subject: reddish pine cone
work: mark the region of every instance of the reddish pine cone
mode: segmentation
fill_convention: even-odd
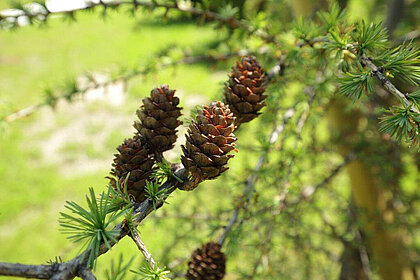
[[[268,97],[264,95],[265,89],[263,85],[265,78],[264,72],[254,56],[245,56],[233,67],[229,77],[228,83],[226,85],[224,93],[226,102],[230,107],[235,117],[237,118],[236,123],[238,126],[243,123],[248,122],[260,115],[259,110],[267,104],[263,101]]]
[[[177,119],[181,116],[181,107],[178,107],[179,103],[179,98],[174,96],[176,90],[171,90],[168,85],[163,85],[152,90],[150,97],[143,99],[143,104],[137,112],[140,122],[135,122],[134,126],[143,139],[146,141],[146,147],[149,149],[150,153],[159,154],[165,151],[172,149],[177,138],[177,132],[176,128],[183,122]]]
[[[115,154],[115,157],[113,161],[113,168],[111,171],[111,175],[115,176],[119,182],[121,188],[124,186],[128,173],[130,173],[127,183],[127,192],[135,198],[136,202],[143,202],[146,198],[145,186],[147,180],[153,171],[154,158],[150,156],[148,151],[139,137],[133,137],[135,138],[126,139],[123,144],[118,147],[117,149],[119,153]],[[111,178],[111,184],[116,188],[116,179]]]
[[[234,142],[236,139],[233,133],[235,119],[228,106],[226,106],[221,102],[214,102],[209,106],[204,106],[202,110],[198,112],[196,118],[189,127],[187,136],[186,145],[182,146],[183,154],[181,158],[182,163],[186,169],[190,172],[197,184],[201,181],[218,177],[221,173],[229,168],[225,166],[232,155],[227,154],[236,148]],[[182,187],[185,190],[193,189],[193,186]]]
[[[186,279],[191,280],[222,280],[225,274],[226,258],[223,252],[221,252],[221,246],[216,243],[210,242],[194,251],[188,264],[189,268],[186,274]]]

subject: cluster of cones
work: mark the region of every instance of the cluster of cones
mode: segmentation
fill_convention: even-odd
[[[184,167],[189,171],[191,178],[188,183],[181,186],[182,190],[193,190],[202,180],[214,179],[228,169],[227,161],[234,156],[229,153],[235,149],[236,136],[232,133],[243,123],[249,122],[260,114],[260,109],[265,106],[264,84],[265,80],[264,72],[254,56],[245,56],[232,69],[224,90],[224,100],[226,104],[220,102],[213,102],[199,110],[189,127],[185,145],[182,145],[183,154],[181,160]],[[139,120],[134,123],[136,132],[132,138],[127,139],[117,149],[113,163],[111,183],[114,187],[126,185],[128,193],[138,203],[147,199],[145,187],[155,167],[155,163],[162,160],[164,152],[173,148],[177,138],[177,127],[183,123],[179,119],[182,109],[179,105],[179,98],[175,96],[175,90],[171,90],[166,84],[152,90],[150,96],[143,99],[143,103],[137,112]],[[222,279],[225,272],[225,256],[220,250],[220,245],[213,243],[209,243],[195,251],[189,264],[187,279]]]

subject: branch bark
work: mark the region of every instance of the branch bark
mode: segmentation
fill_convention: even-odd
[[[96,280],[96,278],[93,274],[91,270],[87,268],[82,268],[79,272],[78,274],[80,278],[82,278],[84,280]]]
[[[53,265],[27,265],[16,263],[8,263],[0,262],[0,275],[7,276],[12,276],[25,278],[48,279],[53,275],[54,269]]]

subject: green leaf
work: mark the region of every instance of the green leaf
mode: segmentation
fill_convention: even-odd
[[[368,52],[372,53],[375,52],[375,53],[382,50],[386,47],[388,40],[388,35],[386,29],[382,27],[382,23],[376,24],[372,23],[368,25],[363,20],[358,26],[355,33],[352,37],[357,44],[358,52],[360,54],[364,54]]]
[[[380,126],[381,124],[380,131],[386,133],[395,138],[399,143],[403,140],[408,143],[410,143],[414,146],[419,146],[420,134],[420,114],[413,112],[407,107],[402,108],[398,107],[394,107],[389,110],[385,111],[389,114],[381,119]]]
[[[110,200],[108,210],[109,213],[116,212],[120,210],[126,210],[133,207],[133,202],[132,198],[128,192],[127,187],[128,179],[130,176],[130,171],[123,180],[124,184],[123,186],[119,185],[121,180],[118,180],[118,178],[108,177],[113,182],[114,186],[110,184],[108,185],[110,197]],[[107,195],[104,192],[103,195]]]
[[[313,21],[309,21],[303,17],[299,17],[294,23],[293,25],[294,29],[294,32],[297,37],[301,39],[311,39],[317,37],[319,32],[318,31],[316,26]]]
[[[413,92],[406,95],[408,99],[412,101],[418,109],[419,107],[420,109],[420,89],[418,90]]]
[[[141,280],[167,280],[171,279],[166,276],[171,272],[163,268],[159,268],[157,264],[154,269],[149,263],[146,263],[141,269],[137,271],[131,270],[132,273],[142,276]]]
[[[169,195],[166,193],[167,189],[159,189],[160,185],[156,182],[148,181],[146,181],[146,185],[145,189],[147,194],[146,195],[147,198],[151,200],[154,210],[158,209],[157,208],[156,206],[157,204],[158,203],[167,203],[166,200]]]
[[[161,162],[157,162],[158,169],[154,170],[152,174],[152,178],[159,184],[161,184],[166,181],[172,178],[175,178],[178,182],[182,183],[182,180],[174,174],[173,173],[172,171],[170,162],[163,158]]]
[[[344,74],[346,75],[338,80],[341,84],[339,89],[339,93],[353,99],[354,101],[360,98],[364,94],[370,94],[374,91],[372,78],[370,72],[353,73],[349,72]]]
[[[105,272],[105,276],[107,280],[121,280],[125,279],[128,269],[131,265],[134,259],[134,256],[130,258],[130,260],[126,263],[124,263],[124,261],[123,254],[120,254],[118,261],[119,262],[114,262],[114,260],[111,260],[111,263],[109,267],[109,271],[108,268]]]
[[[238,8],[233,6],[229,4],[220,9],[219,12],[220,15],[226,18],[233,18],[237,15],[239,10]]]
[[[99,199],[96,198],[93,188],[89,188],[89,193],[86,197],[87,209],[74,202],[66,202],[65,208],[71,212],[71,215],[60,211],[60,217],[59,221],[62,232],[68,235],[68,238],[74,242],[83,242],[84,244],[85,254],[88,254],[88,267],[95,267],[95,261],[99,253],[99,248],[102,243],[111,249],[111,242],[115,243],[119,232],[110,228],[115,221],[125,212],[109,212],[110,202],[110,188],[108,189],[108,193],[102,193]]]
[[[327,31],[331,28],[339,24],[341,19],[343,19],[344,15],[344,11],[340,11],[340,8],[337,3],[333,2],[331,5],[328,12],[324,11],[318,11],[316,14],[317,16],[321,21],[324,25],[324,26]]]
[[[379,57],[374,60],[374,61],[379,63],[385,71],[384,71],[386,75],[397,78],[411,85],[417,86],[420,81],[420,50],[411,43],[405,45],[401,45],[391,50],[385,52]]]

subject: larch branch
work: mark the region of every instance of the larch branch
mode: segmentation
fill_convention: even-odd
[[[365,57],[361,57],[360,59],[362,63],[368,67],[372,72],[372,75],[376,76],[380,81],[385,89],[404,103],[404,105],[408,107],[411,111],[416,113],[418,114],[420,113],[419,109],[415,108],[417,107],[409,101],[405,94],[398,90],[382,72],[372,61],[371,59]]]

